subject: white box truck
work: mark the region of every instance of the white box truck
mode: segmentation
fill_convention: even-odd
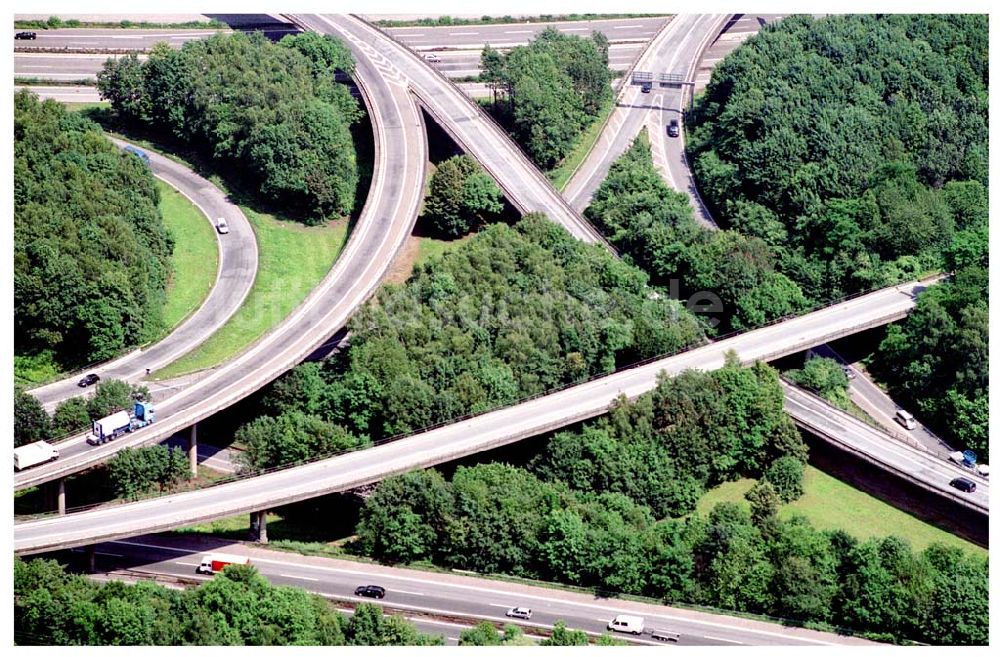
[[[29,467],[54,460],[58,458],[59,452],[55,447],[44,441],[38,441],[14,449],[14,465],[16,472]]]
[[[641,635],[644,629],[644,618],[639,616],[627,615],[620,614],[616,616],[608,623],[607,628],[609,630],[637,635]]]

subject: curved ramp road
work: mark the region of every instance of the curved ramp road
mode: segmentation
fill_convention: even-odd
[[[307,29],[332,34],[345,40],[355,53],[364,51],[382,62],[381,69],[391,81],[407,85],[425,108],[465,151],[474,157],[494,178],[513,204],[523,212],[542,212],[583,241],[604,243],[603,237],[574,210],[566,202],[512,140],[471,100],[437,71],[433,69],[420,57],[382,32],[356,17],[341,15],[297,15],[290,18]]]
[[[112,361],[89,368],[85,372],[95,372],[103,379],[113,378],[136,382],[143,378],[147,369],[157,370],[192,350],[225,324],[245,300],[254,282],[258,266],[258,249],[253,229],[238,206],[230,202],[223,192],[187,167],[157,153],[143,149],[148,154],[153,172],[157,177],[176,189],[195,205],[213,226],[217,218],[225,217],[230,226],[230,232],[222,236],[213,229],[220,253],[217,277],[210,294],[192,315],[161,341]],[[29,391],[50,411],[60,402],[90,391],[76,386],[82,372],[67,378]],[[124,147],[128,143],[118,139],[111,139],[117,146]]]
[[[123,448],[160,441],[246,397],[304,359],[346,323],[355,310],[375,291],[391,262],[413,228],[422,194],[427,151],[420,113],[403,83],[381,74],[378,62],[361,53],[357,56],[356,79],[362,89],[375,131],[375,156],[373,180],[366,205],[334,267],[316,289],[280,325],[246,351],[182,391],[157,404],[157,423],[101,446],[88,446],[82,435],[61,443],[59,460],[15,474],[15,489],[40,484],[87,468],[105,460]]]
[[[626,86],[599,139],[583,163],[566,186],[565,195],[573,207],[581,212],[590,204],[590,200],[616,159],[626,151],[643,126],[650,124],[651,138],[658,139],[652,134],[655,124],[665,138],[665,127],[671,119],[681,120],[683,99],[687,91],[686,87],[662,87],[655,83],[651,93],[642,94],[639,87],[626,81]],[[661,73],[673,73],[683,75],[686,80],[691,80],[701,53],[715,37],[726,22],[726,15],[684,14],[677,16],[656,36],[635,66],[633,70],[653,72],[655,80]],[[668,181],[671,186],[696,198],[693,182],[676,177]],[[671,155],[683,158],[682,138],[674,139],[679,149]]]
[[[778,358],[854,332],[901,319],[916,305],[916,295],[930,283],[915,282],[872,293],[802,316],[716,342],[509,407],[375,447],[215,487],[138,502],[15,524],[14,538],[16,553],[40,552],[169,529],[226,516],[268,508],[368,484],[405,471],[427,467],[533,436],[602,414],[620,394],[633,398],[654,388],[661,370],[673,375],[687,369],[712,370],[723,366],[727,352],[734,351],[743,363]]]

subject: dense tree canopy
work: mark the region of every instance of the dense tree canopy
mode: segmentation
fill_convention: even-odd
[[[375,440],[430,425],[469,413],[487,410],[651,356],[670,352],[700,339],[698,323],[676,301],[651,297],[644,274],[598,247],[584,245],[541,216],[527,216],[514,227],[494,224],[454,251],[419,267],[404,286],[388,285],[351,319],[351,344],[346,357],[325,366],[303,365],[276,383],[264,404],[272,414],[298,409]]]
[[[773,252],[761,239],[742,235],[732,230],[716,231],[697,226],[687,197],[669,188],[653,164],[648,137],[644,131],[614,164],[598,189],[585,214],[613,243],[649,274],[654,284],[666,286],[688,300],[692,308],[699,308],[698,299],[714,303],[701,308],[709,321],[718,322],[721,331],[751,327],[804,310],[809,305],[798,286],[777,270]]]
[[[900,538],[873,538],[862,543],[841,531],[819,531],[799,516],[779,520],[778,508],[801,494],[805,447],[782,407],[782,394],[775,370],[763,364],[743,368],[734,362],[712,373],[686,372],[674,379],[662,378],[656,389],[632,402],[622,401],[606,416],[575,430],[557,433],[527,469],[500,463],[459,466],[449,481],[435,470],[413,472],[384,481],[364,503],[353,548],[387,562],[431,561],[443,567],[505,573],[595,588],[603,592],[622,592],[806,621],[830,623],[890,640],[909,639],[931,643],[982,644],[987,640],[987,560],[935,545],[916,555]],[[749,474],[761,480],[747,495],[751,508],[727,502],[717,505],[707,517],[691,512],[705,484]],[[463,637],[468,644],[499,645],[506,643],[495,629],[479,628]],[[958,595],[959,586],[968,586],[968,595]],[[563,640],[577,640],[560,631]]]
[[[549,169],[569,153],[579,134],[611,99],[610,72],[608,68],[608,42],[603,34],[595,33],[591,39],[566,35],[551,27],[543,31],[529,45],[514,47],[506,56],[487,46],[481,57],[482,71],[481,79],[502,92],[502,98],[494,104],[494,111],[511,129],[515,138],[538,165]]]
[[[350,619],[336,612],[325,599],[296,587],[272,585],[250,566],[230,566],[197,588],[179,591],[146,581],[131,585],[116,581],[100,584],[80,575],[67,574],[57,562],[42,559],[20,560],[14,561],[14,638],[18,645],[255,645],[259,646],[326,645],[441,645],[442,637],[419,634],[412,623],[399,616],[385,616],[379,607],[360,603]]]
[[[499,188],[490,176],[469,155],[460,155],[445,160],[438,165],[431,179],[429,192],[425,202],[424,215],[434,232],[449,238],[461,237],[502,211],[501,193]]]
[[[101,94],[123,118],[157,128],[200,149],[223,164],[239,166],[257,182],[263,197],[307,216],[311,222],[351,212],[358,179],[356,157],[349,126],[360,117],[360,108],[345,86],[334,82],[335,70],[353,71],[353,61],[345,45],[329,36],[306,34],[287,36],[277,46],[260,34],[238,33],[188,41],[178,51],[164,43],[155,45],[144,64],[134,54],[107,62],[97,78]]]
[[[138,448],[126,448],[116,453],[107,463],[109,479],[117,497],[122,498],[137,499],[144,493],[156,489],[161,491],[179,482],[190,478],[190,470],[187,456],[181,449],[164,445],[152,445]]]
[[[810,298],[830,298],[892,282],[937,265],[954,232],[968,226],[964,191],[985,200],[988,108],[987,19],[985,15],[896,15],[836,15],[821,19],[796,15],[766,28],[720,62],[692,117],[689,144],[700,190],[717,218],[747,235],[760,238],[776,249],[783,272],[800,284]],[[961,193],[948,192],[957,185],[967,187]]]
[[[887,383],[892,394],[953,445],[975,450],[985,462],[989,455],[989,421],[988,398],[989,372],[988,281],[988,225],[984,217],[971,228],[958,233],[946,253],[947,264],[955,273],[953,278],[932,287],[920,295],[914,312],[902,322],[888,327],[886,336],[875,356],[873,369],[879,378]]]
[[[52,101],[41,102],[27,90],[15,95],[14,149],[14,332],[18,352],[52,350],[63,365],[70,367],[108,359],[153,337],[162,329],[162,311],[173,243],[157,207],[159,199],[151,171],[137,158],[121,152],[106,139],[98,126]]]

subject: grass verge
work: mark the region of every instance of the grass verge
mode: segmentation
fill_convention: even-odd
[[[166,289],[166,301],[163,312],[165,335],[198,308],[210,292],[215,282],[219,256],[217,244],[212,227],[202,214],[182,193],[158,179],[156,183],[160,193],[160,208],[166,225],[174,238],[174,252],[172,258],[173,272]]]
[[[601,133],[606,121],[614,106],[614,102],[609,102],[602,110],[595,119],[579,136],[572,150],[559,165],[546,174],[556,189],[562,192],[572,175],[584,160]]]
[[[298,306],[329,271],[347,240],[348,219],[341,219],[322,226],[308,227],[296,222],[281,220],[273,215],[255,211],[246,206],[240,206],[253,227],[258,242],[259,262],[256,279],[244,304],[224,326],[196,349],[154,374],[153,379],[161,380],[216,366],[232,357],[266,334]]]
[[[823,530],[842,529],[859,539],[895,535],[908,541],[913,549],[918,551],[935,542],[960,548],[971,554],[987,555],[987,550],[919,519],[839,480],[807,464],[804,481],[805,493],[801,498],[782,507],[779,516],[786,519],[794,514],[803,515],[817,528]],[[717,503],[725,501],[747,504],[742,497],[756,481],[752,479],[741,479],[733,482],[727,482],[707,492],[698,502],[697,512],[705,516]]]

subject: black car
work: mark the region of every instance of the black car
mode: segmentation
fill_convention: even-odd
[[[15,39],[20,40],[35,40],[37,36],[35,32],[27,31],[23,31],[15,34]]]
[[[89,373],[78,382],[78,387],[87,387],[91,385],[95,384],[100,381],[100,377],[93,373]]]
[[[641,86],[641,92],[644,93],[650,93],[652,89],[652,83],[650,82],[643,82]]]
[[[671,137],[679,137],[679,124],[677,119],[672,119],[667,127],[667,134]]]
[[[959,477],[954,479],[950,483],[950,485],[961,491],[969,493],[975,492],[977,487],[976,483],[964,477]]]
[[[383,587],[375,585],[363,585],[356,588],[354,593],[359,596],[375,598],[379,599],[384,598],[386,590]]]

